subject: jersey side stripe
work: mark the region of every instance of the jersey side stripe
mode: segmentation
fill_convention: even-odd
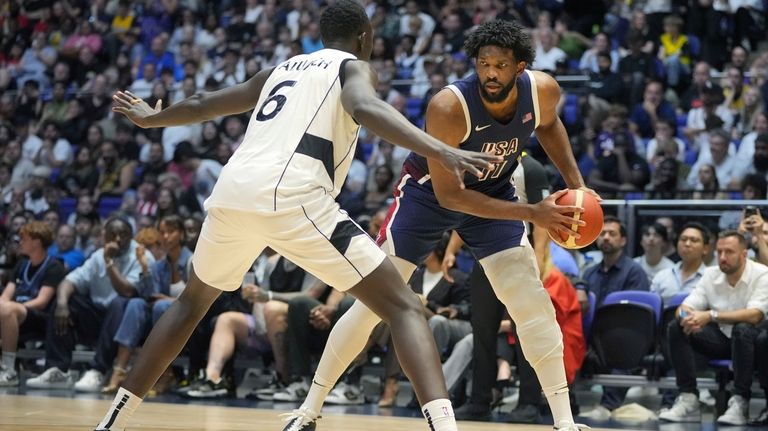
[[[296,149],[295,153],[303,154],[318,160],[322,163],[332,183],[334,182],[334,154],[333,141],[307,133],[305,133],[301,139]]]

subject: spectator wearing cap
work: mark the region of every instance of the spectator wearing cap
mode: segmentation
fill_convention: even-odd
[[[589,89],[590,95],[589,99],[590,107],[593,109],[604,111],[608,110],[611,104],[620,102],[623,96],[623,81],[619,74],[611,70],[611,57],[606,53],[599,53],[598,58],[599,72],[595,73],[590,73]],[[545,40],[546,32],[542,31],[542,40]]]

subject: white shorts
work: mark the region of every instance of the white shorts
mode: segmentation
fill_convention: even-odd
[[[275,212],[252,212],[216,207],[210,208],[203,225],[193,258],[194,271],[201,280],[212,287],[231,292],[240,287],[245,273],[266,246],[270,248],[337,290],[345,291],[358,283],[380,265],[386,256],[375,243],[338,205],[328,194],[299,207]]]

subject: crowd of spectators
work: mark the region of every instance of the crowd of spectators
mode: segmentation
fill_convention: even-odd
[[[250,117],[235,115],[204,123],[158,129],[139,129],[110,111],[114,91],[127,90],[154,106],[169,106],[201,91],[211,91],[236,84],[294,55],[323,49],[317,18],[325,2],[312,0],[142,0],[8,0],[0,2],[0,264],[4,289],[0,302],[3,356],[0,385],[19,384],[15,369],[17,336],[46,340],[46,372],[27,381],[29,388],[72,385],[81,391],[114,391],[124,377],[132,353],[152,324],[182,290],[204,214],[203,204],[224,165],[243,140]],[[559,109],[585,180],[605,197],[667,199],[765,199],[768,195],[768,52],[765,48],[767,3],[760,0],[649,0],[633,2],[601,0],[400,0],[384,1],[362,0],[376,32],[371,62],[379,74],[378,95],[419,126],[430,98],[448,83],[471,75],[474,66],[463,50],[464,39],[473,26],[491,19],[517,20],[526,26],[536,49],[535,69],[548,71],[560,80],[563,92]],[[231,396],[231,360],[236,348],[272,357],[277,374],[273,384],[254,395],[262,399],[298,400],[309,373],[308,351],[315,351],[348,301],[282,257],[265,254],[254,264],[252,277],[236,295],[223,295],[194,334],[186,351],[190,356],[189,377],[204,369],[202,382],[188,390],[190,396]],[[407,152],[362,130],[355,158],[338,202],[375,236]],[[633,268],[632,281],[620,285],[653,289],[687,250],[672,228],[650,224],[641,234],[644,253],[633,265],[623,250],[627,233],[611,219],[597,246],[607,259],[586,273],[596,290],[613,267]],[[736,228],[751,237],[756,259],[768,262],[768,226],[758,214],[722,216],[720,228]],[[467,321],[451,326],[446,323],[467,306],[462,303],[432,304],[433,327],[452,332],[444,354],[467,334]],[[95,347],[97,356],[76,384],[68,372],[75,342]],[[553,188],[563,185],[533,138],[528,152],[548,167]],[[391,387],[383,405],[393,404],[397,375],[387,375]],[[438,281],[427,264],[419,276],[433,284]],[[710,244],[701,264],[713,263]],[[166,380],[183,379],[169,371]],[[3,304],[15,301],[25,309]]]

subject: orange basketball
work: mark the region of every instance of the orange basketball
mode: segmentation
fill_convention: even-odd
[[[579,238],[575,238],[562,232],[550,230],[548,233],[551,239],[564,248],[573,249],[577,249],[585,247],[589,245],[597,239],[603,227],[603,212],[599,202],[592,194],[579,190],[569,190],[555,202],[559,205],[572,205],[579,206],[584,208],[584,213],[576,213],[576,218],[585,221],[587,225],[571,228],[581,235]]]

